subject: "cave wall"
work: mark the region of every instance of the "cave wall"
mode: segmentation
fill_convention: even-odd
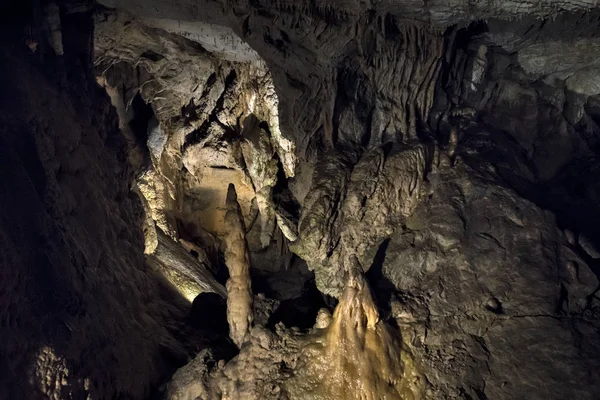
[[[185,303],[172,288],[149,270],[143,257],[144,243],[141,229],[142,209],[139,199],[130,189],[132,173],[127,164],[125,141],[118,127],[117,115],[104,91],[95,82],[92,63],[92,19],[90,10],[63,16],[62,25],[65,55],[60,58],[40,46],[34,55],[27,47],[20,13],[2,28],[0,83],[4,91],[0,101],[0,298],[0,398],[64,398],[146,398],[174,367],[186,361],[188,351],[201,343],[202,338],[185,342],[179,326],[187,311]],[[35,35],[29,39],[45,40]]]
[[[207,32],[216,34],[214,45],[205,48],[207,42],[204,23],[188,23],[175,30],[175,24],[140,18],[120,10],[99,9],[95,16],[95,33],[94,37],[96,74],[111,96],[120,113],[121,126],[127,128],[135,99],[140,98],[153,110],[155,126],[147,129],[148,137],[130,151],[149,154],[140,174],[136,179],[139,191],[144,197],[150,219],[155,221],[158,228],[177,241],[181,240],[201,247],[214,256],[224,233],[224,206],[227,190],[226,182],[235,184],[246,227],[254,270],[259,275],[288,269],[292,256],[286,244],[295,237],[294,215],[273,201],[286,186],[286,180],[295,174],[294,144],[280,133],[278,100],[270,72],[260,58],[247,59],[248,50],[235,44],[240,40],[230,28],[225,40],[220,35],[226,28]],[[176,34],[185,29],[191,30],[184,35]],[[152,246],[147,246],[147,252],[152,252]]]
[[[555,14],[586,7],[584,3],[479,3],[466,9],[460,4],[430,3],[426,6],[385,2],[364,10],[353,2],[345,2],[335,9],[324,4],[228,1],[220,11],[230,16],[229,24],[264,58],[272,74],[279,99],[282,133],[295,141],[298,161],[291,188],[302,206],[297,239],[290,246],[315,271],[319,290],[337,297],[347,281],[348,268],[358,260],[387,315],[401,327],[405,347],[413,353],[428,384],[423,398],[593,398],[600,381],[596,371],[599,348],[594,336],[598,326],[596,261],[574,244],[569,229],[582,230],[582,225],[557,223],[555,215],[578,207],[548,195],[559,192],[562,167],[581,157],[595,157],[590,143],[597,133],[589,122],[585,139],[568,119],[574,83],[565,82],[564,69],[587,70],[594,63],[572,48],[577,57],[556,61],[557,71],[532,68],[553,63],[558,48],[566,50],[572,42],[593,43],[594,18],[562,14],[552,29]],[[588,120],[582,109],[594,112],[587,95],[576,109],[577,120]],[[485,29],[459,30],[473,19],[499,17],[479,24]],[[555,28],[559,26],[587,25],[568,35]],[[521,22],[505,22],[527,14],[545,18],[541,23],[532,17]],[[575,204],[588,204],[584,212],[595,213],[594,206],[581,200]],[[405,76],[396,63],[412,66]],[[405,20],[412,8],[419,21]],[[457,22],[465,24],[445,30],[446,26]],[[588,197],[594,198],[591,184],[587,186]],[[533,194],[546,185],[554,189]],[[435,93],[427,85],[435,80]]]

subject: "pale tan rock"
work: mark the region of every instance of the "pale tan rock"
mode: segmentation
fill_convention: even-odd
[[[404,350],[397,334],[381,320],[367,283],[362,275],[350,276],[339,304],[336,308],[330,325],[318,334],[308,339],[300,351],[300,356],[292,378],[283,384],[291,399],[317,399],[322,400],[345,399],[367,400],[390,399],[420,399],[422,379],[414,365],[410,354]]]
[[[206,382],[209,373],[208,362],[212,361],[212,354],[207,350],[203,350],[191,361],[183,367],[177,370],[171,379],[168,386],[166,396],[166,400],[194,400],[198,399],[207,400],[211,400],[215,398],[211,396],[211,391]]]
[[[198,294],[205,292],[214,292],[224,297],[226,296],[225,288],[219,283],[215,279],[210,272],[206,258],[198,259],[194,257],[181,245],[173,240],[161,231],[157,229],[158,244],[153,253],[148,257],[154,267],[160,271],[191,303]]]
[[[249,115],[244,122],[244,128],[242,132],[243,139],[241,146],[243,156],[248,173],[252,181],[256,194],[256,200],[260,214],[261,232],[260,238],[262,246],[267,247],[271,240],[275,226],[275,215],[274,206],[272,200],[272,190],[277,180],[277,173],[278,169],[277,162],[274,157],[274,152],[271,142],[270,136],[264,130],[260,128],[258,119],[253,115]]]
[[[225,225],[227,233],[224,238],[225,252],[225,262],[229,270],[230,277],[227,282],[227,318],[230,328],[230,337],[239,348],[245,342],[253,321],[252,307],[253,297],[250,278],[250,262],[247,243],[245,237],[245,228],[234,185],[229,184],[226,202],[227,212],[225,216]]]
[[[322,308],[318,312],[314,328],[319,329],[324,329],[328,327],[331,323],[332,321],[332,317],[331,313],[328,309]]]
[[[148,170],[139,177],[136,182],[138,190],[144,197],[150,212],[152,218],[160,229],[170,237],[174,239],[177,238],[176,224],[170,212],[175,206],[175,200],[173,194],[174,186],[162,176],[154,170]]]
[[[55,400],[60,400],[73,394],[68,386],[69,374],[69,370],[66,364],[66,358],[57,356],[52,348],[45,346],[40,349],[36,357],[32,375],[30,378],[31,383],[37,386],[40,390],[48,399]]]

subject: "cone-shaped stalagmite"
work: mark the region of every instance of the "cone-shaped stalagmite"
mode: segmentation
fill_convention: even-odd
[[[227,304],[227,317],[230,328],[230,335],[235,344],[239,347],[243,344],[253,321],[252,310],[252,295],[249,269],[250,265],[248,248],[245,236],[245,228],[240,206],[238,202],[234,184],[229,184],[226,202],[227,210],[225,218],[226,235],[224,239],[225,249],[225,262],[228,268],[230,277],[226,285],[228,297]]]
[[[294,376],[284,384],[291,399],[319,400],[340,399],[372,400],[383,399],[416,399],[420,397],[420,376],[409,353],[404,350],[398,332],[382,321],[367,282],[361,271],[354,271],[348,274],[345,289],[328,326],[309,337],[301,353]]]

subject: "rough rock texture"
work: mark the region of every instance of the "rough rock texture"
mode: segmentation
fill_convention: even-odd
[[[234,32],[231,28],[220,25],[194,21],[177,21],[169,19],[155,19],[145,18],[144,22],[151,26],[173,33],[179,34],[191,40],[199,43],[208,51],[225,60],[241,62],[260,61],[258,54],[245,42],[238,36]]]
[[[10,399],[65,398],[146,398],[172,368],[188,359],[180,324],[185,316],[185,303],[170,286],[147,268],[144,261],[141,227],[142,210],[137,196],[129,190],[130,173],[126,165],[125,143],[117,123],[117,115],[104,91],[96,85],[91,66],[92,25],[90,13],[77,13],[62,19],[64,57],[56,58],[48,46],[45,54],[34,55],[24,44],[20,15],[14,16],[10,23],[2,23],[0,82],[3,92],[0,102],[0,340],[0,397]],[[60,88],[61,74],[69,82]]]
[[[103,11],[96,18],[97,26],[95,38],[97,72],[102,80],[123,90],[121,95],[128,111],[135,96],[140,95],[146,103],[151,104],[159,126],[150,128],[146,143],[151,155],[152,167],[138,180],[140,189],[150,206],[152,217],[163,231],[173,238],[198,235],[196,230],[201,229],[219,237],[223,236],[224,213],[222,205],[225,201],[227,189],[223,182],[235,184],[247,227],[251,230],[258,211],[262,228],[259,232],[260,249],[269,246],[275,222],[275,205],[271,197],[280,164],[286,176],[293,176],[295,166],[294,145],[282,136],[279,129],[278,102],[270,75],[261,61],[232,62],[220,52],[208,53],[199,43],[206,43],[192,35],[187,39],[171,32],[179,32],[188,25],[174,30],[152,20],[136,19],[124,13]],[[242,130],[246,120],[253,120],[252,127],[261,131],[260,148],[253,150],[251,134]]]
[[[374,287],[385,316],[396,319],[427,383],[423,398],[591,398],[599,383],[597,371],[598,345],[592,333],[598,330],[596,290],[598,283],[595,255],[574,239],[569,242],[557,226],[570,227],[586,237],[599,237],[588,216],[596,214],[594,184],[580,190],[565,183],[594,163],[597,150],[597,112],[593,52],[598,34],[594,14],[560,14],[557,19],[535,20],[532,16],[548,17],[564,10],[574,11],[596,4],[580,2],[493,3],[381,2],[365,11],[356,1],[341,2],[335,9],[327,4],[234,1],[222,7],[211,1],[215,20],[227,21],[258,52],[270,69],[278,95],[281,131],[296,143],[297,169],[290,187],[301,207],[297,239],[290,247],[315,270],[319,290],[340,297],[354,256]],[[489,17],[488,23],[442,32],[451,23]],[[194,13],[177,17],[178,2],[164,12],[172,18],[193,19]],[[490,18],[509,20],[528,15],[525,19],[508,23]],[[272,154],[266,147],[258,152]]]
[[[208,387],[207,379],[211,370],[215,363],[212,354],[209,350],[203,350],[191,361],[185,366],[176,371],[169,383],[165,397],[168,400],[184,400],[209,399],[211,394]]]
[[[300,14],[315,10],[320,12],[322,16],[355,15],[367,11],[387,12],[400,15],[407,19],[413,19],[441,26],[447,26],[459,23],[467,23],[478,19],[497,18],[512,20],[526,16],[545,17],[554,17],[565,11],[573,12],[598,8],[598,0],[552,0],[526,1],[520,0],[499,2],[491,0],[485,0],[472,3],[456,0],[436,0],[425,2],[414,0],[394,0],[372,1],[367,3],[356,0],[347,0],[337,1],[325,0],[316,5],[307,0],[290,2],[267,0],[252,2],[245,0],[226,1],[220,0],[128,0],[121,2],[114,0],[102,0],[102,3],[112,7],[120,6],[141,15],[158,17],[186,21],[205,21],[217,24],[226,24],[227,20],[225,13],[227,4],[252,4],[261,9]]]
[[[356,259],[374,288],[383,317],[397,322],[426,382],[422,398],[592,398],[599,383],[597,371],[598,345],[593,333],[598,331],[597,255],[588,242],[597,242],[598,231],[589,216],[596,215],[596,185],[587,176],[598,155],[598,114],[594,50],[598,35],[596,11],[582,12],[596,2],[430,2],[390,1],[365,4],[357,2],[301,2],[239,1],[194,3],[154,1],[167,18],[228,24],[263,57],[272,75],[279,100],[279,125],[284,136],[294,141],[298,162],[289,187],[301,209],[296,239],[290,247],[315,270],[317,286],[325,293],[340,297],[346,278],[346,268]],[[124,6],[149,16],[152,7],[130,0]],[[488,19],[468,28],[446,27],[454,23],[468,24],[473,19]],[[576,231],[569,240],[558,226]],[[583,186],[571,184],[576,176]]]
[[[229,183],[226,204],[227,212],[225,218],[225,225],[226,233],[223,244],[225,248],[224,257],[230,275],[227,284],[227,315],[230,331],[230,336],[237,346],[241,347],[249,333],[253,321],[252,304],[253,299],[250,276],[250,263],[248,247],[246,241],[244,224],[234,185]]]
[[[412,214],[421,198],[429,194],[425,178],[432,164],[433,148],[423,143],[410,146],[379,148],[367,152],[351,170],[335,164],[322,168],[317,168],[310,194],[305,198],[303,212],[299,225],[299,240],[293,243],[292,249],[307,261],[309,266],[316,270],[317,285],[322,292],[338,297],[344,286],[345,270],[356,256],[366,272],[369,268],[373,255],[369,253],[374,247],[404,224],[404,219]],[[335,179],[324,171],[336,174]]]
[[[96,74],[115,105],[128,150],[121,158],[140,168],[136,186],[144,198],[147,254],[161,246],[154,220],[192,264],[219,265],[219,241],[226,236],[227,214],[223,207],[230,182],[236,186],[240,205],[236,207],[236,263],[244,268],[243,299],[240,316],[243,334],[232,332],[241,352],[228,362],[206,350],[174,377],[166,394],[169,398],[241,399],[410,397],[430,399],[594,399],[600,391],[600,296],[600,239],[597,174],[600,151],[600,90],[596,52],[600,38],[598,1],[418,1],[126,0],[102,2],[119,10],[100,9],[96,16]],[[64,397],[62,382],[73,380],[70,360],[82,358],[38,340],[35,379],[49,396]],[[117,219],[129,202],[104,204],[114,187],[82,190],[62,197],[77,211],[81,209],[79,195],[91,195],[93,208],[86,215]],[[75,36],[57,32],[57,21],[68,27],[70,8],[46,8],[46,50],[68,55]],[[91,180],[109,164],[104,146],[91,146],[101,161],[37,152],[44,163],[59,162],[62,175],[74,161],[85,159]],[[103,247],[109,272],[116,261],[124,280],[137,271],[128,247],[114,241]],[[151,283],[134,284],[142,293],[128,310],[150,307],[146,296],[162,304]],[[74,234],[97,246],[104,225],[93,220],[94,231]],[[89,223],[86,219],[62,223],[55,238]],[[17,134],[9,137],[10,149],[23,159],[25,145]],[[109,336],[128,344],[131,320]],[[261,324],[249,330],[250,302],[254,297]],[[34,29],[30,29],[23,48],[36,49]],[[102,390],[124,384],[111,374]],[[250,288],[278,299],[255,298]],[[99,304],[108,304],[101,294],[122,293],[102,288]],[[145,382],[155,382],[158,373],[151,369]],[[85,108],[72,116],[97,115]],[[149,350],[155,341],[135,343]],[[84,374],[80,387],[91,387]],[[154,324],[170,319],[165,312]],[[30,108],[44,110],[42,102]],[[315,272],[314,282],[305,265]]]
[[[291,5],[278,12],[260,7],[256,9],[237,2],[233,7],[234,14],[247,16],[244,30],[240,32],[265,60],[276,84],[280,103],[280,123],[287,128],[286,135],[295,140],[298,156],[314,160],[322,148],[346,147],[351,151],[366,145],[374,146],[390,141],[406,141],[417,136],[417,128],[420,122],[427,119],[440,62],[443,40],[439,31],[429,26],[418,24],[404,25],[392,16],[369,14],[358,16],[349,16],[342,14],[329,14],[327,5],[321,9]],[[277,30],[267,29],[277,15]]]
[[[157,246],[148,258],[155,264],[159,264],[158,273],[162,272],[169,281],[191,302],[199,294],[205,292],[214,292],[226,298],[226,292],[224,286],[217,282],[211,272],[207,258],[202,249],[194,247],[194,250],[198,256],[194,257],[187,251],[185,247],[174,241],[158,229],[157,234],[158,239]],[[203,262],[197,262],[200,258]]]
[[[251,330],[239,354],[227,363],[215,361],[211,354],[205,351],[174,375],[168,389],[168,399],[321,399],[419,399],[423,388],[422,378],[410,354],[404,349],[398,332],[381,320],[367,283],[361,275],[349,279],[342,298],[332,317],[324,318],[312,329],[309,335],[302,335],[296,330],[286,330],[279,324],[273,333],[258,325]]]
[[[586,297],[595,287],[596,278],[587,265],[567,247],[552,217],[502,184],[491,165],[483,161],[472,146],[489,146],[485,136],[472,132],[469,143],[464,143],[453,168],[440,170],[439,175],[429,178],[438,183],[431,196],[419,206],[407,221],[402,233],[398,233],[382,244],[377,267],[385,279],[380,281],[381,298],[390,301],[391,312],[416,350],[416,357],[423,362],[426,377],[433,387],[429,395],[435,398],[444,397],[479,396],[483,393],[490,398],[562,398],[574,393],[581,398],[593,398],[589,388],[599,385],[597,374],[586,375],[585,370],[599,358],[593,337],[580,337],[577,331],[594,327],[594,320],[585,318]],[[564,376],[559,386],[537,386],[549,376]],[[568,278],[570,261],[578,264],[581,280]],[[549,351],[526,350],[533,343]],[[393,284],[395,294],[389,293],[389,283]]]
[[[402,350],[400,334],[381,320],[367,283],[363,275],[350,274],[342,296],[329,325],[318,331],[304,343],[292,378],[283,384],[291,399],[363,399],[368,400],[383,399],[420,399],[422,385],[421,378],[413,363],[411,355]]]
[[[280,400],[285,399],[287,395],[282,388],[282,383],[291,376],[290,371],[294,366],[299,354],[299,341],[301,337],[296,333],[279,327],[275,333],[268,330],[261,326],[254,326],[248,336],[248,341],[241,350],[239,354],[227,363],[223,361],[215,362],[214,358],[207,352],[199,353],[195,360],[179,370],[169,384],[168,400],[191,399],[198,398],[202,400],[223,399],[237,400],[250,399]]]

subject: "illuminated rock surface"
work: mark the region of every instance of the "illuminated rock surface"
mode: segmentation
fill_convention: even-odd
[[[225,228],[227,232],[224,238],[225,254],[224,253],[225,262],[229,271],[229,278],[227,282],[227,316],[231,338],[239,348],[243,345],[253,323],[252,306],[252,293],[250,275],[250,262],[248,248],[245,236],[245,228],[241,211],[237,198],[235,186],[229,183],[226,203],[227,212],[225,218]]]
[[[300,399],[399,399],[421,399],[421,378],[412,358],[402,347],[400,332],[395,331],[381,319],[366,282],[362,278],[350,278],[337,306],[329,326],[314,333],[300,351],[301,354],[295,368],[293,377],[283,384],[291,398]]]

